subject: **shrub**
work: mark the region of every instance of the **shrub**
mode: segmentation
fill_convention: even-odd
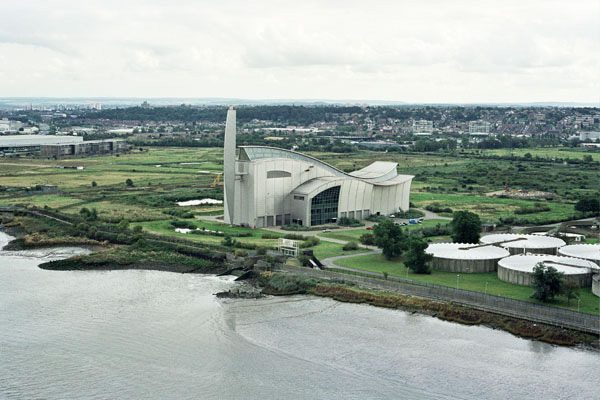
[[[298,275],[280,274],[276,274],[269,280],[268,284],[279,292],[284,293],[306,293],[310,289],[317,285],[319,282],[317,279],[309,277]]]
[[[257,254],[260,255],[265,255],[267,251],[267,248],[262,246],[258,247],[257,248]]]
[[[238,242],[234,239],[231,239],[233,238],[229,235],[226,235],[223,241],[221,242],[222,244],[223,245],[227,247],[233,247]]]
[[[123,244],[129,244],[129,242],[130,242],[128,238],[125,234],[121,233],[117,235],[116,240],[118,243]]]
[[[237,257],[244,257],[248,256],[248,254],[247,252],[242,250],[237,249],[234,251],[234,255]]]
[[[309,237],[301,243],[299,247],[302,248],[306,248],[315,246],[319,244],[320,242],[320,240],[316,237]]]
[[[298,260],[302,266],[306,267],[310,265],[310,257],[309,257],[306,255],[301,255],[297,257]]]
[[[405,212],[401,211],[400,211],[395,214],[397,218],[410,219],[414,219],[422,217],[425,215],[422,211],[412,208]]]
[[[129,178],[125,181],[126,186],[131,187],[135,186],[134,185],[133,181]]]
[[[120,231],[126,231],[129,225],[129,221],[125,219],[122,219],[118,224],[117,226]]]
[[[375,241],[374,236],[372,233],[366,233],[362,235],[361,235],[359,239],[360,243],[364,244],[365,245],[375,245]]]
[[[256,249],[257,246],[256,245],[251,243],[247,243],[236,241],[234,241],[234,247],[238,248],[249,249],[247,250],[252,250]]]
[[[426,206],[425,209],[432,212],[439,213],[452,213],[453,211],[451,208],[447,207],[443,207],[443,205],[437,201]]]
[[[354,227],[362,226],[365,225],[358,220],[354,218],[342,217],[337,221],[337,224],[341,226],[345,226]]]
[[[279,237],[278,235],[271,233],[263,233],[261,236],[262,239],[278,239]]]
[[[302,241],[307,239],[308,238],[304,236],[299,234],[287,234],[283,237],[286,239],[294,240],[298,240]]]
[[[371,214],[365,219],[372,222],[382,222],[387,219],[386,217],[379,215]]]
[[[171,226],[175,228],[186,229],[192,229],[192,230],[196,229],[196,225],[191,222],[188,221],[172,220],[170,223]]]
[[[358,244],[355,242],[348,242],[343,246],[343,250],[346,251],[358,250],[359,248]]]

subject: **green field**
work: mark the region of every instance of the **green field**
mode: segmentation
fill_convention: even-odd
[[[591,149],[579,148],[573,148],[553,147],[551,148],[535,148],[513,149],[504,149],[482,150],[483,154],[497,155],[504,156],[509,156],[513,155],[519,157],[523,157],[528,153],[535,158],[536,156],[541,158],[554,159],[559,158],[564,159],[569,158],[582,160],[585,155],[590,155],[594,161],[600,161],[600,152]]]
[[[529,297],[533,292],[532,288],[507,283],[499,280],[496,272],[476,274],[461,274],[439,271],[432,271],[431,275],[416,274],[409,270],[407,276],[407,269],[401,261],[387,261],[383,255],[365,255],[335,261],[337,265],[368,271],[380,273],[386,272],[388,275],[457,288],[457,275],[459,289],[475,291],[539,304],[543,304]],[[580,292],[580,311],[592,314],[598,314],[599,298],[593,295],[590,288],[582,288]],[[571,300],[571,305],[567,306],[567,300],[562,297],[550,305],[577,311],[577,300]]]
[[[318,236],[323,237],[347,241],[353,241],[358,242],[360,237],[361,236],[366,233],[372,233],[372,230],[367,230],[365,227],[360,229],[355,229],[339,231],[324,233],[319,233]],[[423,227],[432,227],[438,224],[444,225],[449,223],[449,221],[441,219],[431,219],[429,220],[425,220],[420,224],[410,224],[403,227],[404,230],[411,231],[416,230]]]
[[[418,208],[424,208],[428,205],[434,203],[439,203],[443,208],[448,207],[455,211],[470,211],[476,213],[485,221],[497,221],[501,218],[515,217],[515,210],[522,208],[531,208],[534,202],[527,200],[467,195],[420,193],[412,193],[411,200]],[[516,215],[516,218],[527,218],[531,223],[536,224],[546,223],[550,221],[558,221],[568,219],[576,213],[572,204],[556,202],[544,202],[550,209],[550,211],[528,214]]]
[[[147,231],[217,245],[223,238],[178,233],[168,224],[175,216],[216,215],[222,212],[222,206],[209,205],[205,206],[177,207],[177,201],[207,198],[223,200],[222,181],[213,188],[216,176],[222,172],[222,148],[145,147],[141,150],[136,147],[128,154],[61,160],[26,158],[0,159],[0,190],[8,186],[9,191],[0,191],[0,205],[21,205],[47,207],[65,213],[78,214],[83,207],[97,210],[100,220],[106,222],[117,222],[123,218],[142,225]],[[418,207],[423,208],[434,202],[454,210],[469,210],[478,213],[484,221],[497,221],[501,218],[514,218],[517,223],[548,223],[569,218],[575,215],[573,198],[582,194],[595,194],[600,188],[597,170],[563,163],[485,159],[479,154],[458,153],[446,154],[385,153],[362,150],[346,154],[315,152],[309,153],[343,170],[353,170],[361,168],[376,160],[398,162],[398,172],[415,176],[412,186],[411,201]],[[527,189],[544,189],[558,194],[553,200],[539,199],[551,210],[514,216],[515,209],[532,207],[535,202],[528,200],[495,198],[483,196],[486,192],[503,189],[506,182],[512,187]],[[367,229],[357,229],[321,233],[317,236],[347,241],[356,241]],[[320,259],[343,254],[340,244],[322,242],[314,250]],[[577,149],[520,149],[535,155],[567,154],[581,156],[588,153]],[[277,243],[275,239],[261,239],[262,230],[255,230],[250,237],[237,239],[242,242],[271,247]],[[57,185],[59,194],[44,194],[26,189],[45,184]],[[447,222],[442,220],[426,220],[423,225],[409,225],[406,229],[410,230]],[[209,223],[187,218],[209,229]],[[125,185],[126,179],[131,179],[133,186]],[[63,167],[83,167],[83,169],[71,169]]]

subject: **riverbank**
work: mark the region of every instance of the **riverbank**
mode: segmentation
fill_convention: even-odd
[[[479,310],[451,303],[392,293],[365,289],[344,282],[341,277],[338,282],[327,281],[312,277],[287,273],[275,273],[267,272],[261,274],[257,281],[263,289],[263,293],[278,296],[305,294],[331,298],[337,301],[351,303],[362,303],[384,308],[399,309],[404,311],[429,315],[443,320],[455,322],[465,325],[481,325],[505,331],[522,338],[536,340],[562,346],[580,346],[588,348],[598,348],[598,336],[574,330],[562,328]]]
[[[91,254],[46,262],[39,265],[41,269],[62,271],[75,270],[114,270],[141,269],[180,273],[193,273],[216,274],[224,272],[227,268],[224,254],[203,248],[195,248],[175,243],[163,242],[153,239],[145,239],[143,235],[126,243],[115,243],[104,240],[97,240],[90,234],[81,234],[72,224],[60,223],[50,218],[34,218],[27,216],[3,215],[0,232],[4,231],[10,237],[0,249],[8,251],[19,251],[64,246],[81,246],[92,250]]]

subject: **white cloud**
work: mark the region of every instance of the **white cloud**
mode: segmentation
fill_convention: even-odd
[[[109,96],[376,99],[423,102],[516,101],[598,101],[600,60],[600,4],[596,1],[489,1],[316,1],[290,2],[270,0],[216,2],[212,1],[88,1],[60,0],[5,2],[0,6],[0,94],[6,96]]]

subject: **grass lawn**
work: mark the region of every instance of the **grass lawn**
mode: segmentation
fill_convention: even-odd
[[[434,271],[429,275],[415,274],[408,270],[408,279],[457,288],[457,275],[459,275],[459,288],[484,293],[487,285],[487,293],[539,304],[543,304],[530,298],[533,288],[507,283],[499,280],[496,272],[476,274],[458,274],[450,272]],[[389,261],[380,255],[364,255],[336,261],[338,265],[369,271],[381,273],[386,272],[391,276],[407,278],[407,269],[402,262],[393,260]],[[580,311],[592,314],[598,314],[599,299],[591,293],[591,288],[580,289]],[[577,300],[571,302],[571,307],[567,306],[567,301],[561,297],[556,302],[548,305],[577,311]]]
[[[337,243],[327,242],[322,240],[319,245],[312,248],[316,257],[320,260],[331,257],[343,255],[356,254],[366,252],[370,250],[366,249],[363,249],[347,251],[343,251],[343,245]]]
[[[320,233],[316,236],[331,238],[341,240],[358,242],[361,235],[368,233],[372,233],[372,230],[368,230],[366,228],[362,229],[357,229],[338,231],[331,232],[325,233]],[[401,228],[410,231],[424,227],[432,227],[438,224],[444,225],[449,223],[449,220],[435,219],[425,220],[420,224],[410,224]]]
[[[275,247],[278,243],[278,239],[261,239],[262,233],[279,234],[259,229],[252,229],[236,227],[231,227],[225,224],[208,221],[194,220],[186,220],[199,228],[203,227],[208,230],[219,231],[234,234],[244,232],[251,232],[253,236],[234,238],[240,242],[249,243],[267,247]],[[224,238],[220,236],[203,235],[187,234],[176,232],[170,224],[170,220],[163,220],[159,221],[141,222],[130,224],[133,226],[138,225],[142,226],[145,231],[156,234],[174,237],[184,238],[191,241],[210,244],[219,245]]]

